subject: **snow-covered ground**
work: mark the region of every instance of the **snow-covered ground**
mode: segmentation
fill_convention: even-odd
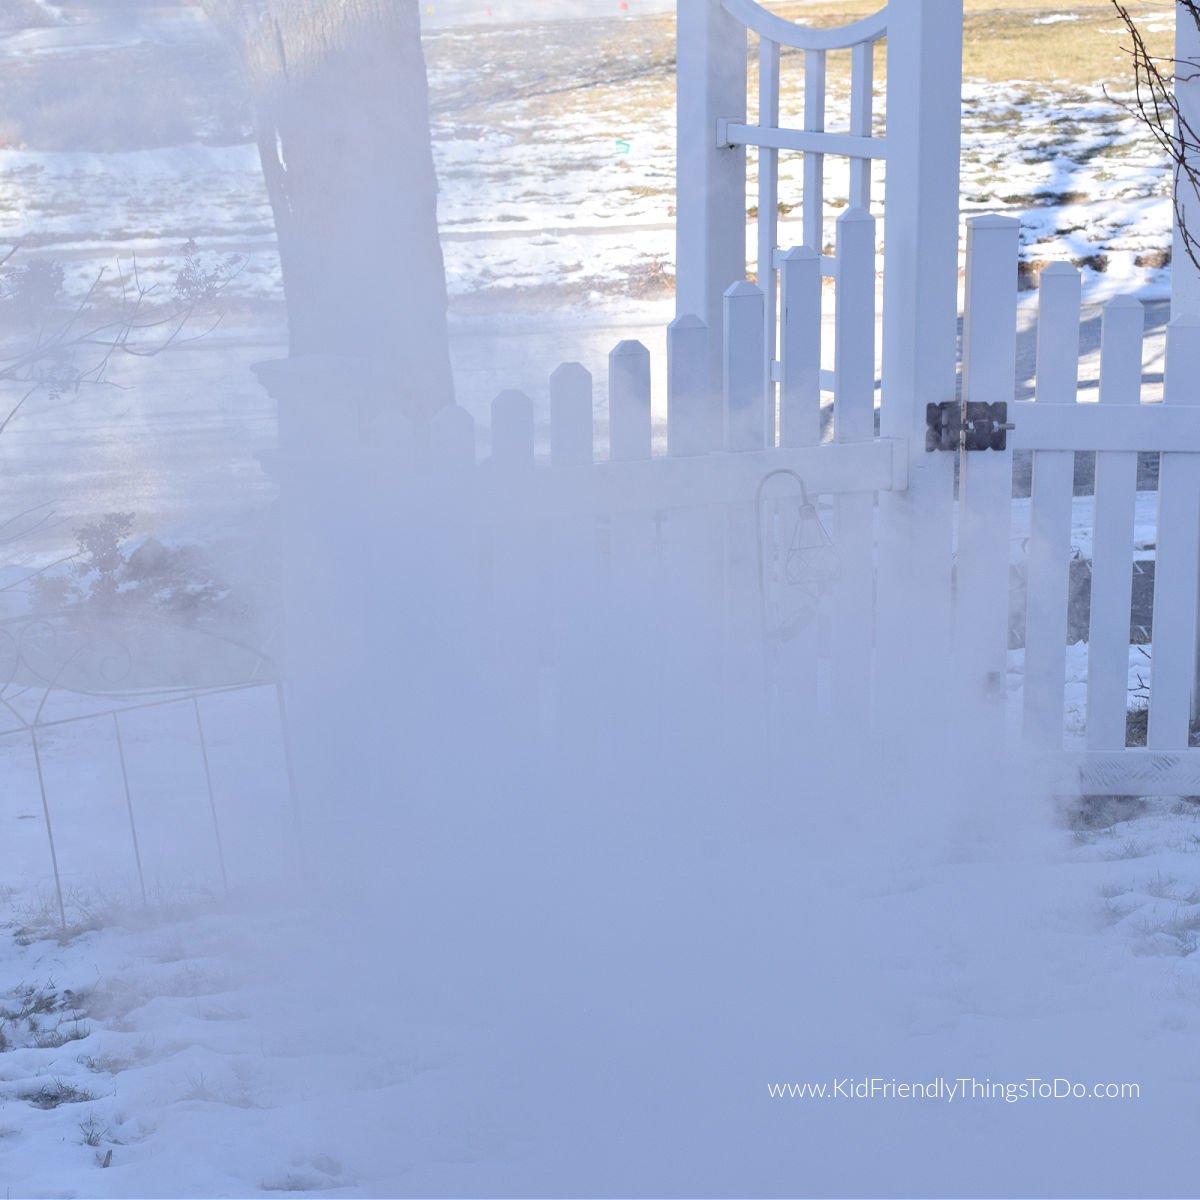
[[[1200,823],[1191,802],[1090,803],[1066,816],[1026,764],[970,762],[932,732],[919,764],[863,764],[857,747],[813,742],[800,730],[787,773],[673,781],[659,763],[619,790],[542,773],[480,789],[421,841],[404,824],[407,796],[356,833],[360,857],[330,879],[319,849],[296,834],[272,688],[204,700],[206,765],[189,702],[121,718],[132,794],[126,797],[111,718],[59,726],[38,738],[48,790],[43,801],[28,733],[0,733],[0,1183],[7,1196],[484,1195],[1188,1195],[1195,1191]],[[604,394],[604,353],[620,337],[641,336],[657,353],[671,304],[673,144],[666,3],[437,0],[426,14],[459,394],[486,430],[486,402],[503,387],[529,388],[544,432],[547,371],[563,357],[586,361]],[[62,262],[76,291],[117,260],[168,292],[189,239],[207,255],[244,254],[226,327],[173,355],[121,364],[123,390],[44,403],[0,438],[6,493],[18,508],[57,492],[61,525],[12,548],[2,587],[95,512],[136,509],[139,531],[207,542],[250,527],[275,494],[254,453],[273,443],[273,414],[248,365],[284,353],[271,222],[252,146],[211,123],[183,142],[152,150],[0,148],[0,235]],[[968,84],[963,185],[968,207],[1022,215],[1026,261],[1082,260],[1091,301],[1119,288],[1161,298],[1169,216],[1160,167],[1129,117],[1093,90]],[[770,1095],[770,1086],[870,1078],[929,1084],[933,1079],[1138,1084],[1138,1099],[803,1100]],[[0,41],[0,63],[64,62],[138,43],[155,52],[205,35],[194,13],[147,10],[145,20],[53,25]],[[1083,735],[1086,645],[1070,647],[1064,700],[1068,739]],[[545,71],[593,63],[577,96],[549,98]],[[37,695],[9,686],[0,695],[18,726]],[[53,826],[68,928],[60,925],[46,817]],[[1155,542],[1152,496],[1139,498],[1138,545]],[[1090,500],[1078,499],[1073,542],[1087,556]],[[1010,651],[1009,705],[1018,712],[1023,652]],[[630,78],[601,53],[619,28]],[[1130,693],[1135,692],[1149,646],[1130,648]],[[913,706],[928,703],[920,671],[910,681]],[[1028,505],[1015,505],[1014,559]],[[142,905],[132,829],[150,904]]]
[[[336,820],[347,858],[327,855],[320,830],[293,821],[271,689],[203,699],[212,798],[188,702],[121,717],[132,794],[125,795],[115,734],[107,721],[50,728],[38,738],[48,788],[43,801],[28,734],[0,736],[5,881],[0,900],[0,1181],[17,1196],[476,1195],[1150,1196],[1186,1194],[1198,1162],[1191,1133],[1200,1090],[1190,1056],[1200,997],[1200,813],[1193,802],[1052,799],[1039,762],[974,756],[933,728],[911,757],[868,759],[834,730],[793,729],[781,771],[720,733],[690,762],[670,738],[648,757],[620,756],[621,713],[599,716],[596,734],[612,746],[594,777],[557,762],[514,764],[456,715],[451,758],[374,808],[349,778]],[[1065,703],[1069,740],[1080,735],[1086,647],[1071,647]],[[936,713],[922,663],[911,678],[911,705]],[[1090,500],[1080,498],[1072,527],[1077,547],[1087,547]],[[38,694],[7,690],[10,715],[31,715]],[[65,898],[65,930],[54,892],[48,814]],[[1021,651],[1011,652],[1009,703],[1020,703]],[[932,1090],[936,1098],[905,1099],[886,1091],[901,1082]],[[1136,538],[1153,541],[1153,510],[1141,502]],[[1027,504],[1017,503],[1013,552],[1019,553]],[[831,1090],[820,1102],[794,1092],[810,1083]],[[665,716],[692,698],[667,688]],[[1137,1092],[1109,1098],[1090,1094],[1107,1085]],[[854,1098],[863,1080],[874,1080],[874,1099]],[[330,719],[350,701],[332,690]]]
[[[536,38],[508,20],[476,21],[437,5],[427,38],[443,228],[451,293],[460,305],[526,309],[530,304],[612,309],[632,298],[667,295],[673,273],[674,137],[671,22],[647,15],[644,1],[620,21],[602,5],[533,4],[539,16],[577,17],[545,24]],[[1032,269],[1063,258],[1085,265],[1089,287],[1096,296],[1131,290],[1148,299],[1166,294],[1161,254],[1169,244],[1170,213],[1161,154],[1135,119],[1099,88],[968,82],[964,90],[963,191],[967,211],[1003,211],[1022,218],[1025,259]],[[279,296],[271,219],[252,144],[198,115],[190,144],[115,152],[24,149],[18,131],[1,152],[0,235],[66,262],[75,288],[91,284],[97,270],[123,259],[127,269],[135,254],[143,280],[168,291],[180,266],[182,245],[193,239],[211,256],[242,252],[250,259],[230,295],[247,300]],[[155,12],[134,23],[73,24],[29,31],[0,41],[2,59],[28,66],[54,49],[68,55],[101,55],[130,42],[176,54],[181,43],[211,41],[213,36],[187,8]],[[800,156],[783,156],[781,201],[799,195]],[[845,171],[827,161],[827,194],[834,205],[846,194]],[[784,110],[796,110],[803,81],[791,67],[784,74]],[[828,110],[829,128],[846,125],[849,99],[834,93]],[[559,74],[546,74],[545,60],[561,64]],[[561,94],[561,76],[574,85]]]
[[[299,867],[209,899],[181,888],[143,913],[132,894],[73,887],[64,933],[32,838],[16,862],[7,841],[0,985],[0,1178],[9,1196],[477,1195],[1188,1196],[1196,1167],[1194,1044],[1200,986],[1197,811],[1190,802],[1093,807],[1070,828],[1052,827],[1050,806],[1020,775],[978,777],[952,759],[917,790],[852,763],[791,771],[773,796],[749,789],[714,807],[712,795],[633,790],[590,815],[584,804],[481,801],[476,822],[453,831],[454,859],[435,848],[385,880],[371,850],[331,892],[314,888]],[[811,1084],[848,1089],[861,1080],[982,1089],[969,1098],[783,1098],[772,1087]],[[1000,1089],[1033,1079],[1051,1088],[1136,1085],[1137,1096],[1005,1100]],[[402,840],[387,854],[406,863]]]

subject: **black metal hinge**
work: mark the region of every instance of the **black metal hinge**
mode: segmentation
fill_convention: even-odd
[[[926,451],[976,451],[991,450],[1004,451],[1007,447],[1007,432],[1016,427],[1008,421],[1008,405],[1004,402],[989,403],[948,401],[937,404],[927,404]]]

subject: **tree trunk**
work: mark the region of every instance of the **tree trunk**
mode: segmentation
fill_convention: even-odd
[[[396,402],[420,420],[453,399],[447,338],[445,277],[436,219],[436,182],[429,131],[427,83],[416,0],[202,0],[212,20],[239,45],[255,99],[257,141],[275,218],[288,308],[291,355],[334,355],[368,359],[390,384]]]

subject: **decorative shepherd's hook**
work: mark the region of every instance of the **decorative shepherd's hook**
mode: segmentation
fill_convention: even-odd
[[[839,566],[835,548],[800,475],[789,469],[778,469],[767,474],[759,483],[755,497],[760,609],[762,625],[764,686],[768,711],[768,736],[771,741],[772,667],[784,643],[793,640],[815,618],[820,600],[837,579]],[[793,492],[785,496],[767,497],[768,484],[777,479],[787,479],[795,485]],[[781,504],[789,499],[794,507],[794,522],[789,530]]]

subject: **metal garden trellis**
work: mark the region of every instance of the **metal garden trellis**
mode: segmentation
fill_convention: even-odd
[[[0,624],[0,739],[9,744],[26,737],[32,756],[59,921],[65,929],[68,924],[63,876],[55,834],[55,799],[44,764],[44,739],[50,733],[110,722],[139,897],[144,907],[149,904],[147,868],[139,835],[138,802],[130,775],[123,718],[182,707],[190,710],[221,888],[230,888],[225,842],[202,706],[239,694],[268,689],[275,699],[288,792],[292,790],[290,750],[287,739],[286,702],[283,689],[265,655],[225,638],[211,639],[239,659],[247,650],[252,668],[245,679],[205,686],[126,686],[138,672],[128,647],[137,640],[138,626],[113,628],[69,612],[12,619]],[[47,715],[50,700],[65,704],[65,715]]]

